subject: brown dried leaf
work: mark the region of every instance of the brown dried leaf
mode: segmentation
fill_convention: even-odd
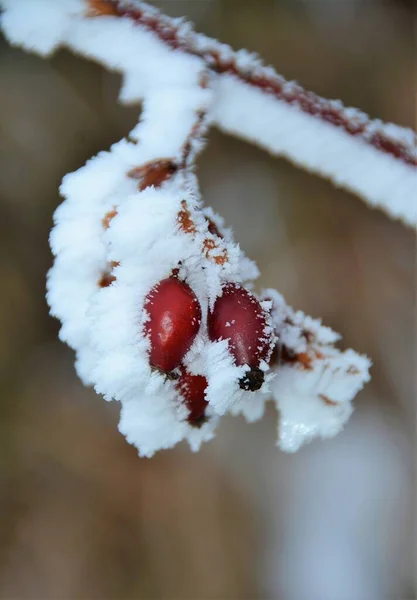
[[[116,280],[116,277],[110,273],[106,272],[105,272],[100,279],[98,283],[99,287],[103,288],[108,286]]]
[[[221,265],[225,264],[228,260],[227,252],[226,249],[221,249],[221,254],[213,254],[213,251],[219,249],[219,247],[215,241],[211,239],[206,238],[203,243],[203,251],[206,257],[214,261],[216,264]]]
[[[181,203],[182,208],[178,214],[178,222],[181,230],[187,233],[193,234],[197,231],[194,223],[191,217],[190,211],[187,209],[187,205],[184,199]]]
[[[329,398],[325,395],[323,394],[319,394],[319,396],[323,401],[326,404],[330,406],[336,406],[337,404],[337,403]]]
[[[116,261],[111,261],[108,266],[108,268],[102,275],[98,282],[99,287],[103,288],[108,286],[116,280],[116,276],[112,274],[113,269],[118,266],[119,266],[120,263]]]
[[[220,238],[223,238],[222,234],[220,233],[216,224],[208,217],[206,217],[207,224],[208,226],[208,230],[211,234],[216,236]]]
[[[108,15],[113,16],[120,16],[120,14],[113,2],[106,0],[88,0],[88,5],[87,16],[92,17]]]
[[[102,221],[104,229],[108,229],[109,226],[111,221],[117,214],[117,210],[118,209],[114,208],[105,215]]]
[[[300,353],[296,353],[285,345],[283,345],[281,351],[281,356],[280,358],[283,363],[298,364],[302,368],[306,370],[312,370],[312,357],[308,353],[304,352]]]
[[[158,187],[167,180],[178,170],[178,166],[170,159],[161,159],[159,160],[150,162],[138,167],[132,169],[126,174],[131,178],[140,180],[139,189],[141,191],[150,186]]]

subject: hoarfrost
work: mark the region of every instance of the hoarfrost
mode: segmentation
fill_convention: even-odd
[[[272,316],[258,347],[277,336],[277,356],[272,367],[264,359],[259,366],[266,379],[258,392],[243,391],[238,383],[249,365],[236,365],[227,340],[209,341],[206,318],[226,283],[237,283],[252,289],[259,272],[255,264],[246,257],[219,216],[203,206],[193,169],[195,156],[203,148],[205,132],[211,123],[253,142],[351,190],[409,224],[417,223],[416,169],[412,167],[414,134],[395,126],[372,122],[361,112],[344,108],[342,103],[315,98],[315,110],[335,110],[362,134],[353,137],[344,129],[304,111],[297,97],[305,92],[295,83],[286,81],[246,50],[235,53],[230,47],[193,32],[186,22],[169,19],[144,3],[112,1],[105,6],[122,12],[98,17],[86,0],[4,0],[1,26],[10,42],[46,56],[62,44],[123,74],[120,99],[125,102],[143,100],[141,119],[129,135],[64,178],[60,190],[65,199],[55,212],[50,244],[56,261],[48,276],[47,299],[52,312],[61,322],[60,338],[76,351],[76,369],[82,380],[107,399],[121,402],[120,430],[144,457],[186,439],[193,451],[212,438],[221,414],[242,414],[249,423],[261,418],[271,393],[279,413],[278,442],[283,450],[294,451],[315,437],[330,437],[340,431],[352,411],[352,399],[369,378],[370,361],[352,350],[340,351],[333,346],[341,337],[317,321],[291,309],[279,293],[269,289],[261,296],[261,307]],[[182,363],[189,373],[206,377],[206,420],[197,427],[187,421],[188,412],[174,381],[149,365],[149,342],[143,327],[149,316],[144,308],[146,296],[159,282],[173,274],[192,288],[202,309],[202,325]],[[411,150],[404,161],[378,149],[373,139],[380,133]],[[176,49],[140,20],[152,17],[174,34]],[[264,77],[283,94],[281,99],[253,84]],[[227,72],[227,64],[234,64],[236,75]],[[133,8],[133,18],[123,12],[126,7]]]

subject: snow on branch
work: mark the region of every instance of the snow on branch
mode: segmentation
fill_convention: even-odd
[[[257,55],[243,51],[233,51],[229,46],[195,32],[186,21],[167,17],[153,7],[135,0],[62,0],[55,2],[48,0],[2,0],[6,10],[1,26],[11,42],[45,55],[60,45],[66,45],[74,50],[99,61],[107,67],[120,71],[124,76],[124,85],[121,92],[121,101],[135,101],[144,96],[147,85],[146,73],[154,82],[159,74],[150,72],[153,66],[165,79],[170,71],[158,60],[163,54],[162,45],[177,52],[169,54],[187,54],[203,62],[215,75],[215,97],[212,114],[215,124],[224,130],[258,145],[276,155],[282,155],[304,169],[328,178],[336,185],[352,191],[371,205],[414,227],[417,223],[417,139],[414,131],[371,119],[358,109],[344,107],[340,101],[324,99],[279,75],[270,67],[265,67]],[[148,50],[143,54],[144,43]]]
[[[406,140],[404,143],[386,127],[377,129],[361,115],[324,102],[293,84],[287,84],[252,56],[231,49],[192,32],[184,21],[169,19],[144,3],[110,0],[3,0],[6,10],[1,23],[10,41],[45,56],[62,44],[125,74],[120,97],[125,101],[144,100],[140,121],[126,138],[102,152],[74,173],[65,176],[60,189],[65,199],[54,215],[54,227],[49,240],[56,261],[48,275],[47,298],[52,314],[62,321],[60,337],[75,350],[77,374],[106,399],[122,403],[119,429],[144,457],[186,439],[193,450],[213,437],[215,428],[222,414],[243,414],[250,423],[263,415],[265,401],[273,397],[280,416],[278,425],[278,443],[284,451],[296,451],[302,443],[315,437],[331,437],[341,429],[352,411],[352,399],[369,379],[370,360],[351,350],[344,351],[335,348],[340,336],[321,324],[321,322],[293,310],[277,291],[267,290],[259,297],[252,291],[258,274],[257,266],[245,256],[220,217],[204,206],[195,174],[195,159],[204,145],[204,136],[213,122],[312,167],[298,146],[303,135],[310,135],[315,126],[323,137],[325,133],[348,140],[380,163],[387,160],[410,173],[414,160]],[[253,101],[270,103],[271,110],[288,110],[295,116],[292,123],[288,116],[275,114],[273,123],[258,128]],[[329,161],[310,141],[310,151],[326,165]],[[302,133],[296,119],[308,119],[310,134]],[[275,131],[281,130],[281,149],[273,142]],[[267,106],[259,106],[261,115],[268,116]]]

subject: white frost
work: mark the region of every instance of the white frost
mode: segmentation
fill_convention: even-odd
[[[303,112],[295,106],[291,106],[244,83],[232,76],[224,75],[216,80],[216,92],[214,110],[214,121],[225,131],[243,138],[265,149],[275,155],[282,155],[304,169],[330,179],[337,186],[354,192],[372,206],[383,210],[390,216],[399,219],[410,226],[417,225],[417,169],[373,147],[360,138],[348,134],[343,130]],[[409,141],[413,140],[413,132],[388,124],[385,130],[390,133],[401,131],[403,137]]]
[[[301,312],[294,312],[277,292],[269,290],[264,294],[263,308],[269,310],[272,301],[272,324],[283,353],[272,374],[266,361],[258,365],[265,373],[265,382],[259,392],[243,392],[238,383],[246,368],[235,364],[227,340],[208,341],[207,315],[226,282],[235,282],[251,288],[258,274],[257,266],[244,255],[220,217],[202,205],[196,177],[188,167],[193,154],[200,150],[203,142],[194,134],[204,114],[205,127],[213,120],[223,128],[248,139],[352,190],[408,223],[416,222],[416,203],[409,200],[417,179],[412,169],[332,127],[255,90],[229,76],[208,73],[206,61],[186,52],[174,51],[145,28],[131,22],[130,18],[85,17],[86,3],[80,0],[2,0],[1,27],[10,41],[45,56],[62,44],[124,74],[120,98],[126,102],[143,99],[142,119],[126,138],[64,178],[60,190],[65,200],[55,212],[50,242],[55,261],[49,274],[47,298],[52,314],[61,320],[60,338],[76,351],[76,370],[85,383],[91,385],[107,399],[121,402],[120,430],[144,457],[186,439],[193,451],[212,437],[220,416],[229,412],[253,422],[262,417],[266,401],[272,394],[279,412],[279,444],[283,450],[294,451],[305,441],[338,433],[352,411],[351,400],[369,378],[369,360],[351,350],[341,352],[333,346],[340,336]],[[142,330],[148,317],[143,305],[148,293],[159,281],[170,276],[175,268],[195,293],[203,312],[200,329],[183,363],[190,373],[206,377],[207,422],[196,428],[187,422],[188,412],[174,382],[149,366],[149,341]],[[183,23],[179,34],[203,54],[216,46],[224,59],[234,59],[243,73],[263,68],[257,57],[244,51],[235,54],[229,47],[195,34]],[[128,172],[164,160],[182,166],[161,185],[138,188],[142,180]],[[182,227],[178,216],[184,210],[192,229]],[[391,136],[408,135],[391,126]],[[157,15],[153,8],[140,4],[142,9]]]
[[[300,311],[296,312],[286,304],[282,296],[273,290],[266,290],[263,295],[273,301],[272,317],[281,345],[281,357],[275,369],[275,377],[272,382],[272,392],[280,417],[278,427],[278,443],[282,450],[294,452],[303,444],[317,437],[326,438],[336,435],[343,427],[353,410],[352,400],[370,378],[369,373],[371,362],[367,357],[358,354],[352,350],[340,351],[332,345],[341,337],[327,327],[322,326],[320,321],[311,319]],[[291,362],[297,357],[297,361]]]
[[[336,108],[353,124],[364,125],[364,134],[358,136],[350,135],[341,127],[330,124],[244,82],[231,74],[213,74],[215,97],[212,116],[215,124],[225,131],[243,138],[260,146],[275,155],[282,155],[301,167],[331,180],[335,185],[354,192],[372,206],[382,209],[390,216],[412,226],[417,225],[417,168],[367,143],[375,133],[381,133],[386,139],[406,146],[412,158],[417,158],[416,134],[411,130],[376,120],[370,121],[365,114],[355,108],[344,108],[339,100],[330,101],[329,106]],[[288,93],[300,89],[295,82],[287,82],[270,67],[265,67],[257,56],[244,50],[235,52],[228,46],[194,32],[188,23],[170,19],[159,13],[151,6],[131,0],[126,6],[139,7],[144,14],[153,15],[168,27],[177,26],[179,38],[186,47],[203,58],[177,50],[173,51],[154,34],[126,17],[86,17],[88,3],[84,0],[0,0],[5,11],[1,18],[1,26],[10,42],[43,55],[49,54],[62,44],[123,74],[123,83],[119,100],[126,102],[137,101],[162,89],[172,94],[176,85],[193,95],[195,78],[203,67],[212,65],[211,52],[215,52],[223,62],[234,61],[241,74],[267,76],[280,83]]]

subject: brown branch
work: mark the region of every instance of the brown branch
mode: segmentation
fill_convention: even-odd
[[[345,108],[341,102],[325,99],[312,92],[306,90],[296,83],[287,81],[268,67],[263,66],[259,60],[242,63],[237,53],[232,51],[229,47],[194,31],[161,13],[153,7],[137,3],[132,0],[88,0],[89,8],[88,15],[92,17],[107,15],[129,18],[153,33],[170,47],[204,59],[208,67],[217,73],[233,75],[243,82],[267,94],[272,95],[278,100],[296,107],[301,111],[343,130],[348,134],[361,140],[383,153],[390,155],[411,166],[417,167],[417,135],[409,141],[398,139],[386,131],[382,123],[372,120],[363,112]]]

